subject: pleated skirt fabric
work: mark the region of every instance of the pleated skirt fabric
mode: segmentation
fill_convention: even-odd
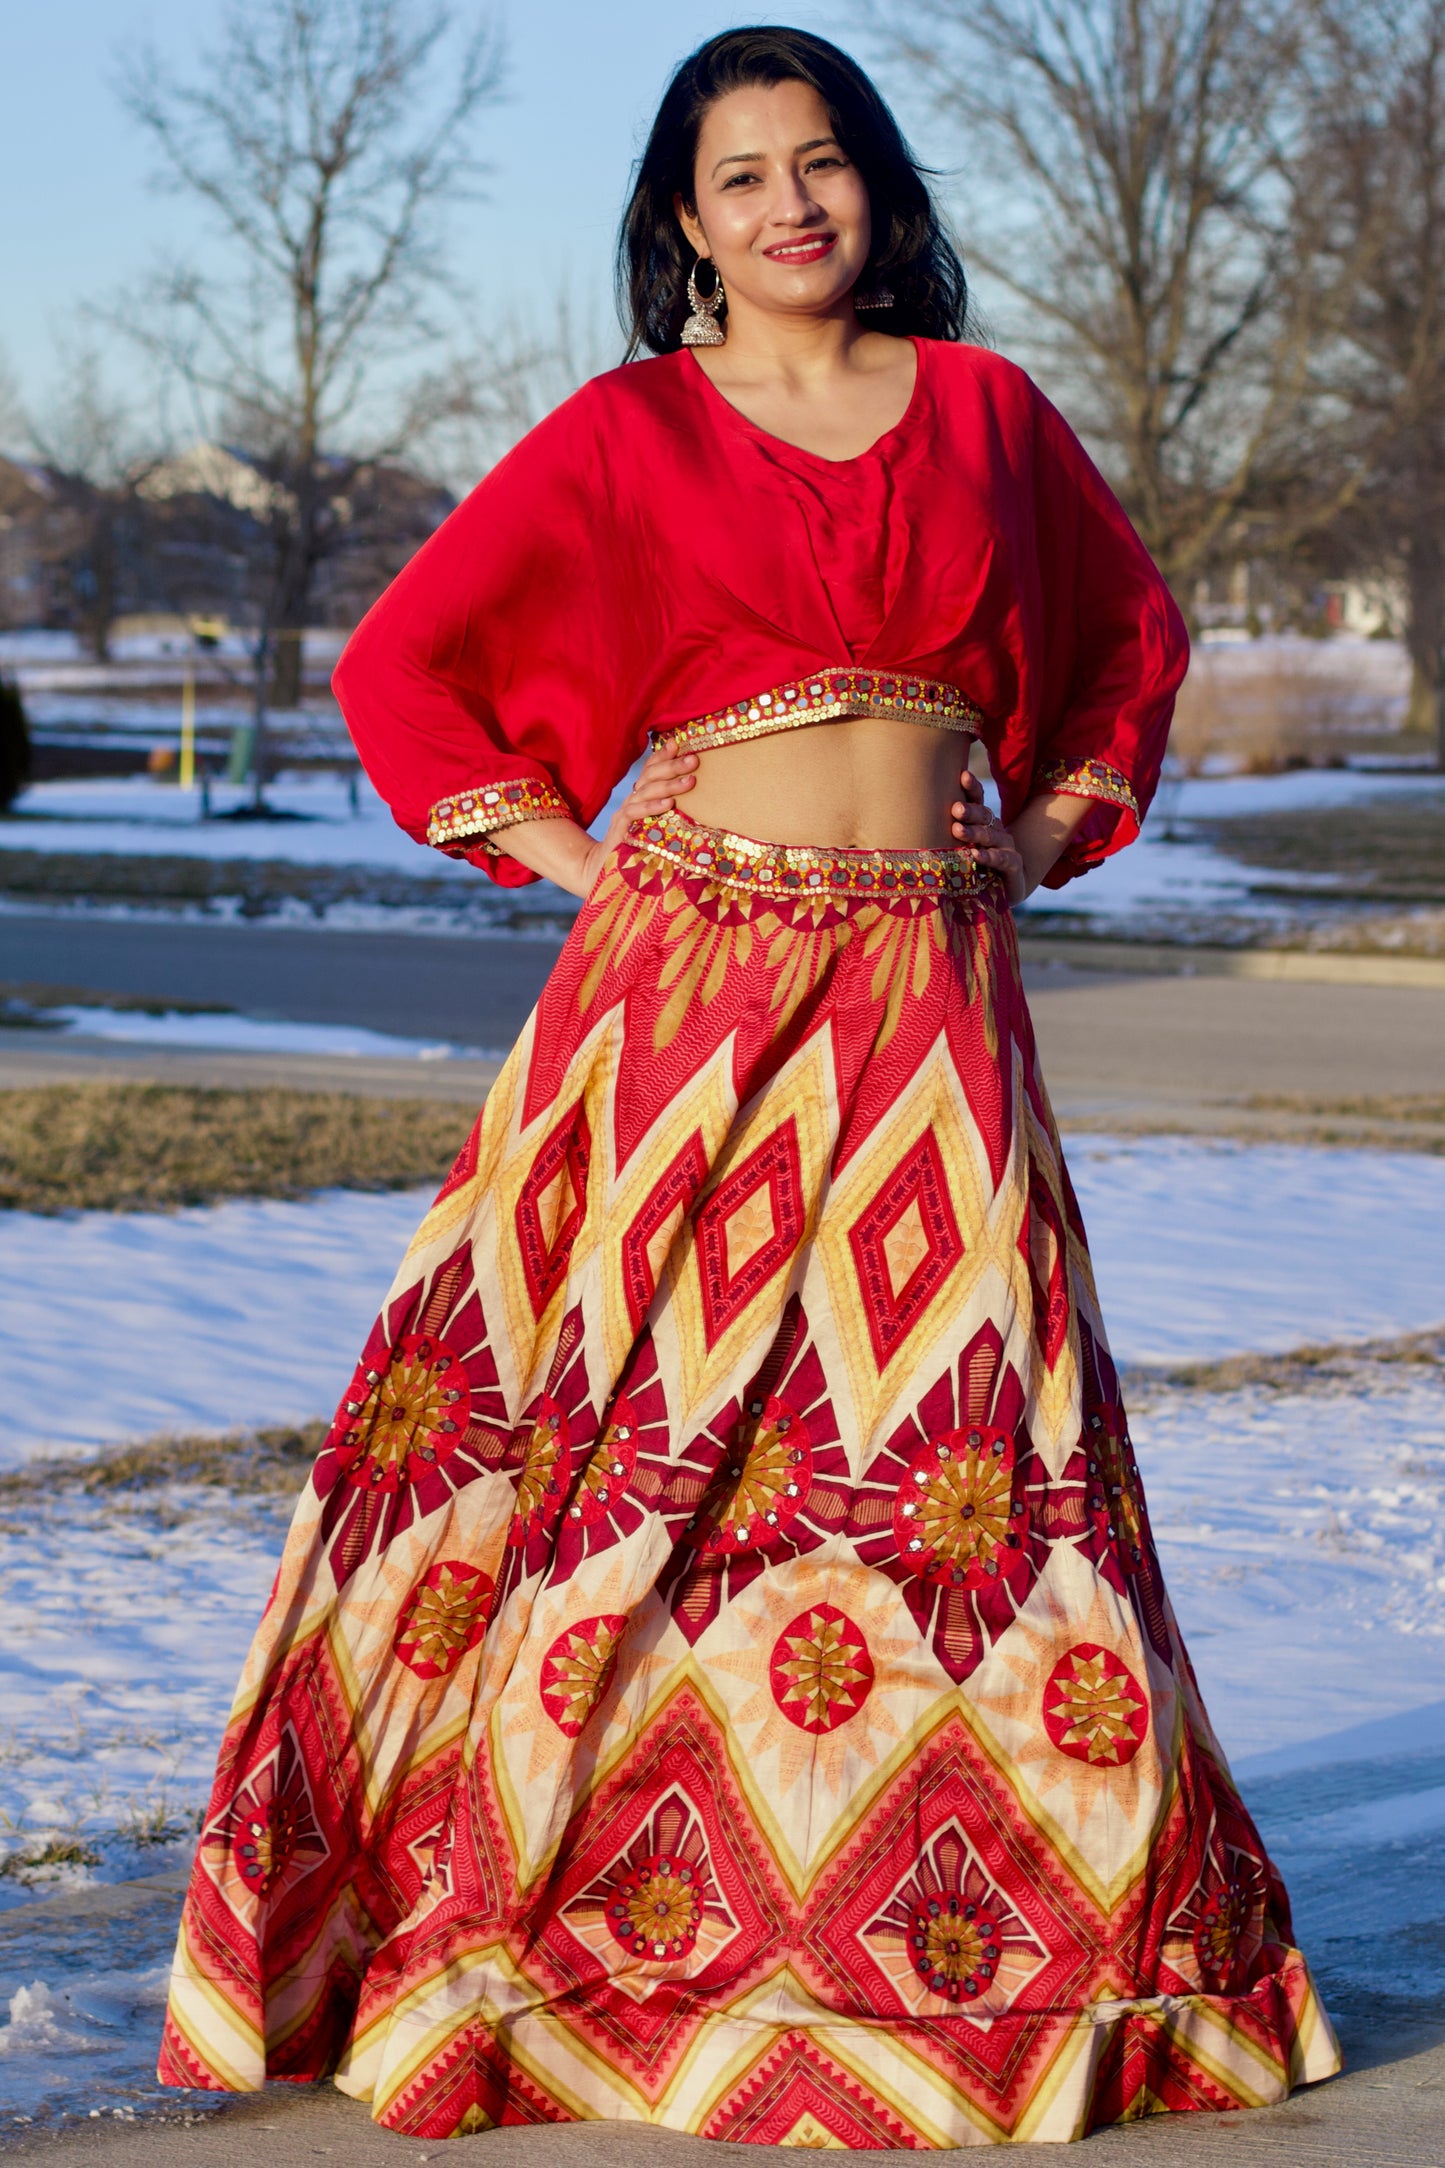
[[[1263,2105],[1339,2066],[1332,2032],[1292,1938],[1286,1897],[1214,1742],[1164,1591],[1078,1212],[1040,1075],[1009,915],[993,882],[948,853],[778,850],[672,816],[634,825],[584,909],[462,1155],[406,1253],[302,1498],[227,1729],[183,1919],[159,2070],[166,2084],[234,2090],[331,2075],[391,2129],[428,2140],[509,2125],[611,2117],[756,2144],[897,2150],[1081,2137],[1098,2124],[1162,2111]]]

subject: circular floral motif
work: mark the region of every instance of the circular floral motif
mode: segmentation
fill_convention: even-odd
[[[567,1737],[576,1737],[582,1731],[592,1711],[606,1693],[615,1669],[619,1644],[628,1622],[623,1614],[605,1614],[582,1620],[564,1630],[550,1645],[540,1669],[540,1698],[549,1717]]]
[[[484,1635],[495,1590],[493,1579],[479,1569],[460,1561],[442,1561],[433,1566],[412,1591],[401,1613],[393,1645],[398,1658],[422,1679],[447,1677]]]
[[[1212,1891],[1205,1900],[1193,1939],[1196,1956],[1207,1985],[1227,1991],[1236,1985],[1243,1947],[1255,1912],[1255,1893],[1245,1880],[1235,1878]]]
[[[607,1914],[614,1937],[634,1955],[674,1961],[688,1955],[696,1943],[703,1916],[703,1894],[696,1869],[690,1862],[669,1853],[644,1859],[638,1866],[617,1878]]]
[[[689,1527],[692,1543],[710,1553],[735,1553],[773,1541],[801,1509],[811,1483],[812,1455],[806,1428],[797,1411],[778,1399],[749,1401],[731,1446]]]
[[[1148,1732],[1148,1701],[1137,1680],[1116,1655],[1094,1643],[1079,1643],[1065,1653],[1050,1674],[1042,1698],[1042,1718],[1048,1737],[1059,1752],[1092,1765],[1122,1767],[1133,1759]]]
[[[591,1527],[616,1509],[635,1471],[638,1456],[640,1424],[631,1402],[624,1396],[617,1397],[602,1434],[588,1460],[575,1496],[567,1511],[569,1520]]]
[[[1125,1546],[1135,1564],[1141,1559],[1144,1534],[1138,1470],[1128,1436],[1114,1410],[1091,1412],[1085,1436],[1090,1508],[1109,1540]]]
[[[773,1647],[770,1665],[770,1684],[777,1707],[788,1720],[803,1731],[829,1733],[859,1713],[873,1686],[875,1671],[863,1631],[839,1609],[821,1603],[798,1615],[784,1630]]]
[[[1002,1951],[999,1923],[988,1911],[957,1890],[944,1890],[929,1898],[911,1917],[909,1941],[915,1971],[933,1993],[955,2002],[975,1999],[986,1992]]]
[[[348,1483],[359,1489],[393,1492],[449,1459],[459,1446],[468,1416],[469,1383],[463,1364],[447,1345],[432,1335],[410,1333],[394,1345],[382,1370],[359,1365],[331,1435]]]
[[[328,1852],[294,1747],[283,1742],[282,1750],[248,1778],[234,1800],[231,1811],[231,1843],[234,1865],[245,1885],[257,1894],[268,1894],[284,1880],[293,1866],[303,1874],[326,1859]]]
[[[893,1515],[894,1538],[903,1561],[925,1581],[978,1588],[1013,1570],[1020,1561],[1027,1518],[1023,1502],[1013,1497],[1014,1447],[1010,1433],[979,1424],[935,1439],[914,1456],[899,1488]]]
[[[545,1395],[533,1414],[518,1482],[515,1509],[507,1540],[515,1546],[524,1544],[534,1529],[547,1530],[561,1509],[570,1440],[568,1417],[559,1405]]]

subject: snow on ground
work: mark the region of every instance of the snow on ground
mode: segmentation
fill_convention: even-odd
[[[1425,773],[1382,775],[1365,770],[1301,770],[1270,777],[1224,776],[1166,782],[1137,842],[1061,890],[1040,889],[1019,912],[1021,930],[1027,933],[1030,914],[1068,914],[1123,921],[1162,910],[1278,916],[1282,906],[1278,895],[1263,901],[1250,896],[1247,870],[1200,840],[1170,840],[1170,824],[1195,821],[1307,810],[1331,811],[1392,796],[1419,799],[1423,791],[1441,790],[1439,779]],[[1296,888],[1305,902],[1318,881],[1271,870],[1268,880],[1275,889]]]
[[[54,1217],[0,1212],[0,1307],[10,1341],[0,1467],[36,1455],[158,1433],[329,1414],[430,1192],[420,1189],[380,1196],[334,1190],[300,1202],[236,1201],[164,1214],[81,1213]],[[1072,1140],[1071,1158],[1115,1351],[1125,1363],[1176,1362],[1420,1330],[1445,1319],[1445,1161],[1406,1154],[1149,1137],[1121,1140],[1090,1136]],[[83,1350],[85,1389],[77,1389],[77,1352]]]
[[[411,1190],[377,1195],[338,1191],[301,1202],[246,1200],[164,1214],[80,1213],[59,1218],[0,1212],[0,1315],[5,1319],[7,1420],[0,1438],[0,1466],[13,1466],[27,1457],[176,1430],[223,1430],[239,1424],[303,1419],[332,1410],[431,1191]]]
[[[1445,1320],[1445,1161],[1417,1155],[1162,1136],[1121,1140],[1079,1135],[1067,1140],[1069,1163],[1084,1216],[1112,1347],[1128,1363],[1166,1363],[1397,1334]]]
[[[1445,1394],[1438,1371],[1422,1376],[1413,1365],[1370,1364],[1356,1383],[1297,1393],[1257,1386],[1227,1393],[1167,1392],[1147,1399],[1130,1420],[1169,1590],[1208,1705],[1230,1755],[1262,1755],[1342,1733],[1369,1715],[1413,1709],[1438,1697],[1445,1677]]]
[[[158,855],[282,862],[301,865],[366,865],[423,878],[485,881],[477,869],[418,843],[402,831],[364,776],[358,781],[356,813],[351,808],[346,778],[322,773],[283,777],[267,789],[268,798],[280,811],[305,817],[274,822],[200,819],[200,794],[145,777],[41,782],[30,786],[0,823],[0,848],[116,855]],[[250,803],[249,787],[216,783],[210,795],[214,816]]]
[[[1445,1859],[1445,1393],[1433,1367],[1365,1360],[1307,1388],[1207,1392],[1141,1384],[1134,1431],[1165,1573],[1215,1721],[1294,1891],[1298,1924],[1335,2009],[1376,2022],[1445,1994],[1423,1894]],[[88,1848],[98,1865],[58,1865],[36,1884],[0,1875],[0,2099],[14,2117],[143,2111],[157,2102],[149,2076],[174,1904],[102,1924],[32,1909],[46,1894],[182,1863],[240,1661],[269,1586],[288,1511],[284,1498],[178,1481],[158,1491],[85,1493],[64,1485],[0,1519],[0,1821],[16,1849],[56,1835]],[[0,1308],[10,1333],[5,1450],[11,1462],[68,1443],[325,1412],[343,1383],[425,1194],[219,1206],[164,1216],[0,1217]],[[1445,1317],[1439,1228],[1445,1166],[1415,1156],[1087,1137],[1072,1152],[1116,1349],[1126,1360],[1169,1360],[1406,1330]]]
[[[355,1057],[371,1056],[428,1061],[487,1058],[487,1050],[392,1035],[364,1028],[260,1020],[229,1012],[163,1012],[158,1014],[85,1005],[68,1005],[41,1011],[46,1021],[59,1027],[61,1036],[200,1049]],[[491,1058],[505,1058],[494,1050]]]
[[[515,911],[575,912],[576,902],[546,882],[502,893],[474,868],[415,843],[401,831],[364,777],[353,813],[344,779],[325,774],[282,778],[269,793],[277,807],[308,818],[274,823],[200,822],[198,795],[145,777],[98,781],[58,781],[32,785],[9,816],[0,819],[0,848],[131,855],[144,853],[291,863],[310,867],[345,864],[461,884],[458,892]],[[1279,916],[1281,901],[1250,899],[1246,872],[1201,841],[1166,841],[1169,822],[1340,806],[1435,788],[1429,775],[1381,775],[1367,769],[1294,771],[1272,777],[1207,777],[1168,784],[1138,843],[1061,891],[1043,890],[1019,914],[1025,932],[1031,912],[1125,921],[1161,911]],[[329,907],[322,922],[307,908],[299,917],[307,926],[352,924],[356,906]],[[212,798],[217,813],[246,801],[244,788],[216,785]],[[1306,900],[1313,883],[1274,873],[1274,887],[1297,887]]]

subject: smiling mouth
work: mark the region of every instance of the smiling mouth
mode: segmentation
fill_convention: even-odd
[[[764,250],[763,254],[771,261],[787,265],[809,264],[821,260],[833,250],[837,243],[837,234],[829,233],[773,246]]]

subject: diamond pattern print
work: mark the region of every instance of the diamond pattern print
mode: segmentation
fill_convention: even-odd
[[[564,1115],[541,1146],[519,1196],[515,1213],[518,1244],[534,1313],[540,1317],[565,1277],[572,1246],[586,1214],[588,1172],[591,1154],[590,1129],[580,1100]]]
[[[793,1255],[803,1235],[805,1218],[796,1121],[791,1117],[721,1181],[698,1211],[695,1224],[707,1344],[713,1347]]]
[[[694,1133],[656,1183],[621,1242],[621,1262],[625,1296],[633,1333],[639,1332],[656,1290],[660,1269],[677,1230],[707,1176],[707,1159],[701,1135]]]
[[[872,1349],[881,1372],[945,1284],[964,1251],[937,1139],[931,1128],[922,1135],[876,1193],[849,1233]]]

